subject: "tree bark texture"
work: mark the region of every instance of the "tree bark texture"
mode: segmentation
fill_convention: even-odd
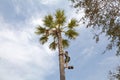
[[[61,32],[59,30],[57,34],[58,34],[58,43],[59,55],[59,64],[60,76],[60,80],[65,80],[65,76],[64,65],[64,57],[63,52],[62,39]]]

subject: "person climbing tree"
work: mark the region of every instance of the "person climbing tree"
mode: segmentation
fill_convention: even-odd
[[[65,51],[64,56],[65,54],[65,68],[71,69],[75,68],[72,66],[68,66],[68,64],[70,60],[70,56],[68,55],[68,51]]]
[[[68,68],[68,64],[70,60],[70,58],[68,54],[68,51],[65,51],[65,68]]]

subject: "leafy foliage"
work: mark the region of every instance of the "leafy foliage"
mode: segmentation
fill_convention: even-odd
[[[96,34],[95,33],[95,37],[97,35],[96,39],[97,38],[98,41],[100,39],[98,39],[99,37],[98,36],[102,34],[103,33],[105,33],[108,38],[110,41],[110,42],[107,47],[107,48],[105,49],[110,50],[114,47],[117,47],[116,55],[120,55],[120,0],[71,0],[72,4],[73,7],[77,9],[78,13],[80,11],[78,10],[84,9],[85,16],[82,16],[84,17],[79,20],[84,22],[82,23],[86,23],[87,25],[87,27],[91,27],[95,30],[101,30],[100,33]]]
[[[50,49],[52,50],[56,50],[57,46],[57,44],[54,40],[49,46]]]
[[[69,38],[71,39],[75,39],[78,35],[78,34],[75,30],[71,29],[68,29],[70,30],[66,31],[65,35]]]
[[[51,27],[49,28],[53,27],[53,19],[52,15],[47,15],[46,17],[45,15],[44,21],[43,19],[44,25],[47,27]]]
[[[49,48],[52,50],[56,50],[57,49],[59,45],[58,45],[59,43],[58,42],[60,38],[58,38],[58,35],[61,34],[61,40],[62,40],[61,43],[63,48],[67,48],[69,46],[69,42],[68,39],[75,39],[78,35],[79,34],[75,31],[75,27],[78,26],[77,20],[75,19],[71,19],[71,22],[66,25],[65,26],[66,19],[65,15],[64,10],[57,10],[55,14],[56,15],[52,15],[48,14],[49,15],[45,16],[43,20],[44,26],[38,26],[36,31],[35,33],[39,35],[40,35],[40,42],[41,44],[45,44],[48,40],[49,38],[53,38],[49,40],[51,40],[54,39],[52,40],[54,41],[49,44]],[[63,39],[67,37],[65,37],[63,38],[62,36],[65,35],[69,38],[67,39]]]
[[[42,44],[43,44],[47,42],[48,41],[48,37],[44,35],[40,38],[41,45]]]
[[[118,66],[116,72],[114,72],[110,71],[109,74],[110,80],[120,80],[120,66]]]
[[[63,48],[67,48],[69,45],[69,44],[68,40],[64,39],[62,41]]]
[[[46,30],[46,29],[40,26],[38,26],[36,32],[35,33],[39,35],[44,34]]]
[[[56,19],[56,24],[60,25],[58,26],[63,26],[66,21],[66,16],[65,18],[64,10],[57,10],[55,15]]]
[[[78,26],[77,21],[76,19],[71,19],[70,23],[68,24],[68,28],[72,28],[71,29],[77,26]]]

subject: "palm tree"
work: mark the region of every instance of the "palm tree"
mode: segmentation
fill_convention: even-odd
[[[40,25],[38,26],[36,31],[35,33],[39,35],[40,35],[40,43],[43,44],[47,42],[49,38],[52,38],[53,40],[54,41],[49,44],[49,48],[52,50],[54,50],[58,49],[59,51],[59,62],[60,76],[60,80],[65,80],[65,76],[64,65],[64,58],[63,53],[64,53],[63,49],[68,47],[69,46],[69,42],[68,39],[74,39],[78,36],[78,34],[75,30],[75,26],[76,27],[78,26],[77,21],[77,20],[73,18],[74,19],[71,19],[69,23],[66,25],[65,26],[66,21],[66,17],[64,13],[64,10],[56,10],[56,12],[54,16],[53,16],[50,14],[48,14],[48,15],[44,17],[43,22],[44,22],[44,26],[40,26]],[[67,38],[67,39],[63,39],[65,38]],[[64,38],[63,37],[64,35]]]

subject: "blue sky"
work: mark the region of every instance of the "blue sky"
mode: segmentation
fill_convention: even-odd
[[[54,15],[55,10],[58,9],[64,9],[68,20],[72,18],[72,17],[76,17],[78,19],[85,14],[82,11],[78,14],[75,13],[75,10],[70,7],[70,3],[66,0],[15,0],[0,0],[0,80],[59,80],[58,54],[57,51],[53,51],[49,50],[48,45],[49,44],[41,45],[40,45],[38,41],[40,37],[34,34],[36,26],[38,25],[42,25],[43,23],[42,21],[43,17],[49,13]],[[110,51],[103,55],[103,54],[100,53],[105,49],[107,42],[108,44],[107,38],[103,35],[101,36],[100,41],[97,45],[93,39],[92,29],[86,29],[83,24],[80,24],[80,28],[78,28],[78,32],[80,33],[79,37],[75,40],[71,41],[70,48],[66,49],[69,53],[71,57],[71,60],[70,65],[72,65],[75,67],[74,70],[66,70],[66,80],[96,80],[108,80],[108,74],[109,70],[114,70],[118,64],[119,66],[120,64],[120,58],[115,56],[114,54],[115,50]]]

